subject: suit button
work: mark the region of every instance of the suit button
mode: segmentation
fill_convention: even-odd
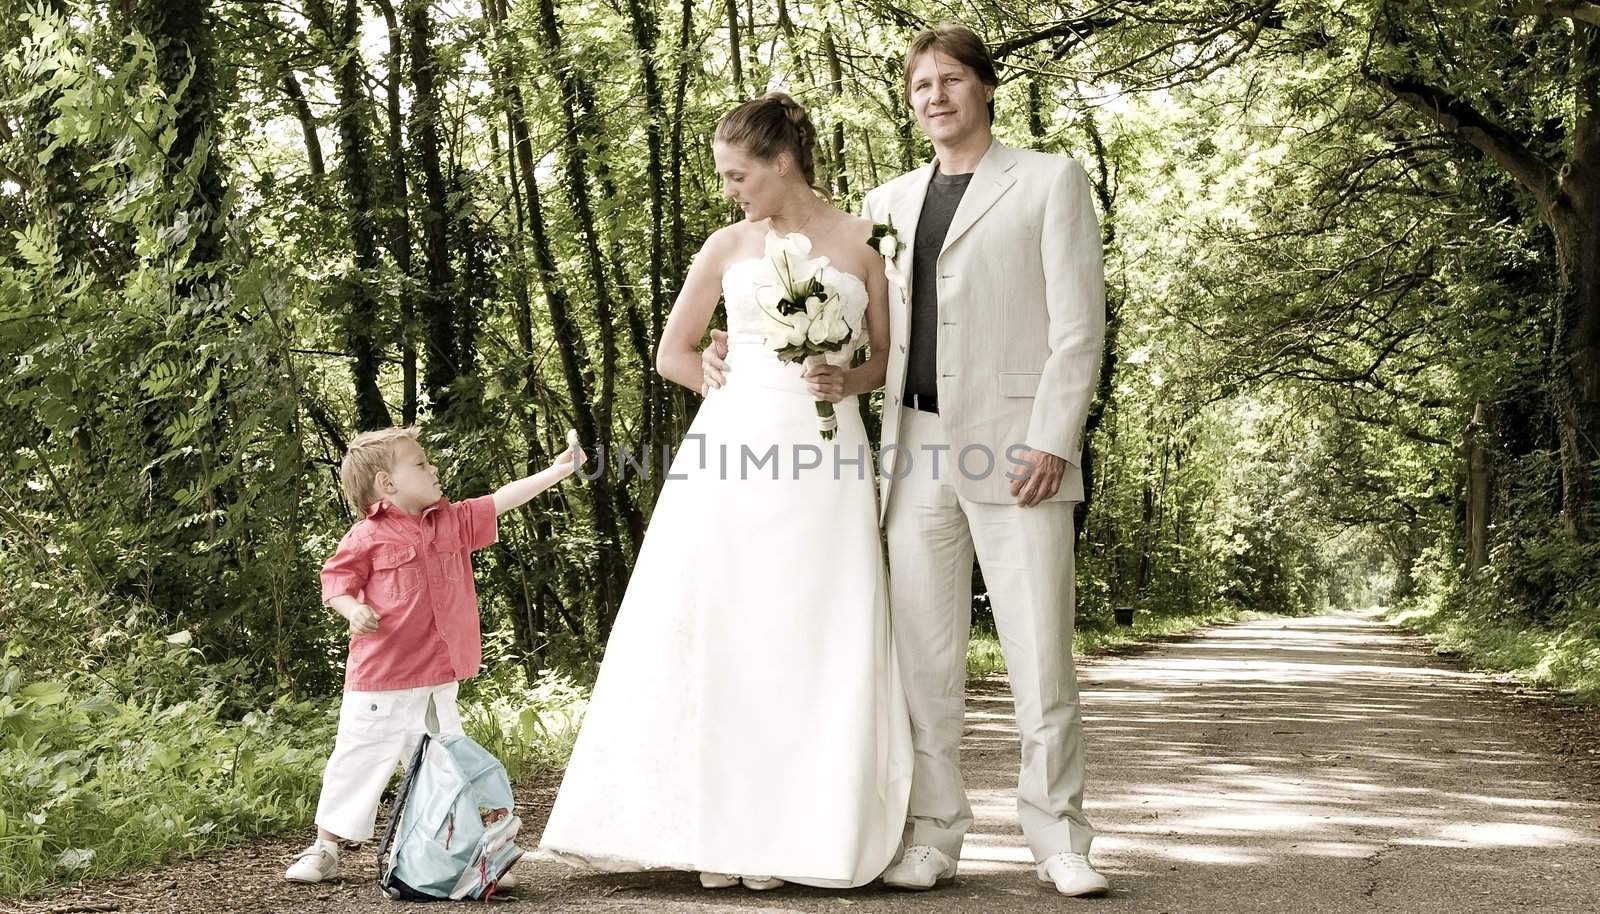
[[[904,354],[907,348],[905,344],[900,344],[899,349],[900,353]]]

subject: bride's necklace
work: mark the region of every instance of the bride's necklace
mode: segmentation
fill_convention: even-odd
[[[825,208],[825,204],[818,203],[801,223],[798,227],[789,232],[780,232],[780,234],[786,235],[802,233],[809,224],[820,211],[821,209]],[[778,231],[775,224],[773,226],[774,231]],[[776,217],[771,220],[775,223]]]

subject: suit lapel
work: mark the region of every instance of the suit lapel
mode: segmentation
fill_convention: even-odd
[[[902,239],[898,257],[893,262],[900,265],[902,274],[906,275],[906,297],[910,299],[910,258],[917,239],[917,221],[922,218],[922,203],[928,196],[928,182],[933,176],[933,165],[924,165],[916,171],[912,171],[904,189],[889,203],[894,219],[894,229]]]
[[[1015,156],[1010,148],[995,140],[975,170],[969,186],[953,216],[941,250],[941,255],[981,218],[1016,181],[1010,173],[1016,162]]]
[[[912,262],[915,233],[933,170],[929,164],[912,173],[906,182],[904,188],[890,204],[893,223],[902,243],[895,262],[906,282],[898,313],[891,314],[891,331],[899,327],[904,333],[902,341],[909,340],[909,315],[912,278]]]

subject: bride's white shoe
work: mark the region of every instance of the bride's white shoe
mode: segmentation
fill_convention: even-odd
[[[699,878],[702,887],[710,890],[730,888],[742,884],[748,889],[755,891],[765,891],[778,888],[785,884],[784,880],[774,877],[743,877],[733,874],[701,872]]]
[[[704,889],[721,889],[734,887],[740,884],[740,877],[732,874],[721,874],[705,872],[700,872],[699,877],[700,883]]]

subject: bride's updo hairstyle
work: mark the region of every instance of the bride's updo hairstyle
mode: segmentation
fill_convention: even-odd
[[[744,102],[727,113],[719,123],[714,137],[716,141],[740,147],[761,160],[770,162],[785,152],[789,153],[809,185],[816,187],[814,159],[816,131],[805,108],[786,93],[771,92],[758,99]]]

